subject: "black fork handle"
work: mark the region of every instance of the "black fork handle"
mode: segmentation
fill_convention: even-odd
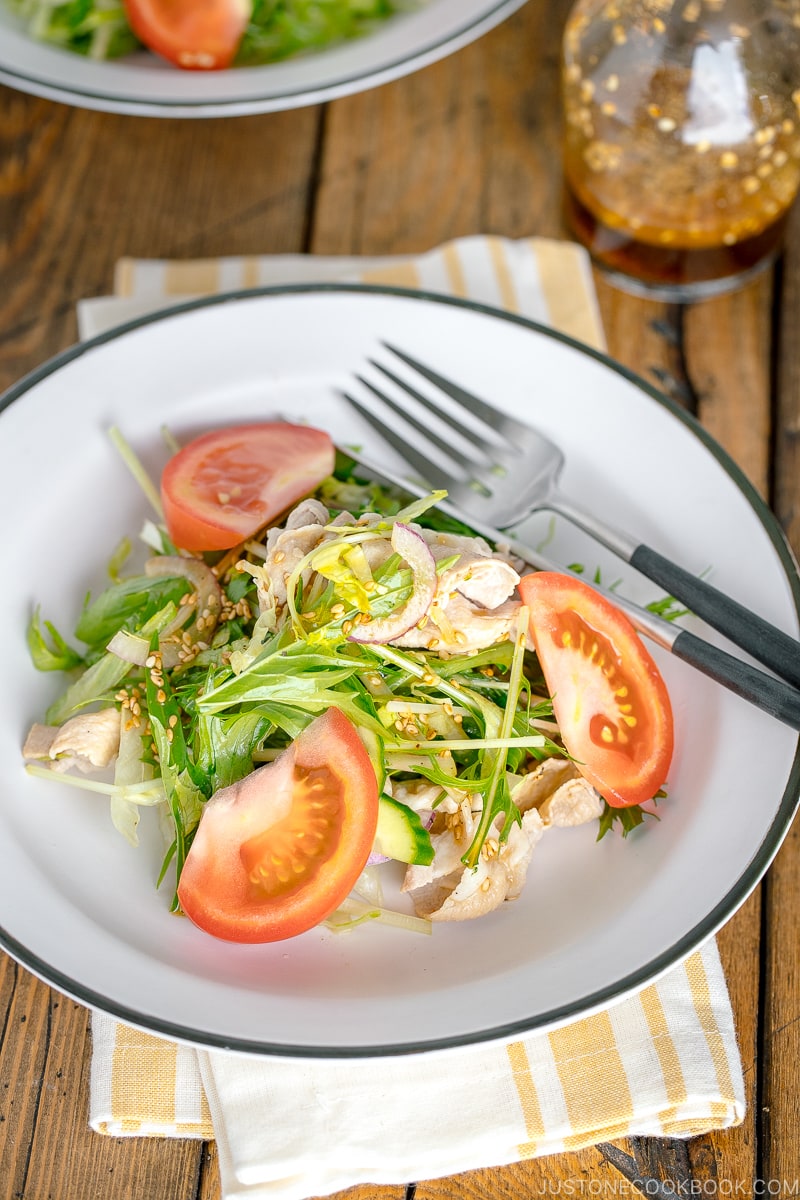
[[[712,644],[704,641],[688,631],[682,630],[672,643],[671,653],[736,694],[795,730],[800,730],[800,692],[782,680],[767,675],[751,665],[729,654]]]
[[[788,682],[800,687],[800,643],[707,582],[687,571],[643,543],[635,549],[629,560],[631,565],[683,604],[693,613]]]

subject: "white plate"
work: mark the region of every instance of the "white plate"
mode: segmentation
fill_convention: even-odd
[[[112,830],[105,800],[25,775],[19,753],[28,723],[40,718],[59,681],[33,672],[23,636],[33,603],[64,632],[71,631],[87,588],[101,588],[108,556],[122,535],[137,533],[147,506],[106,438],[107,427],[118,423],[155,474],[166,457],[159,430],[165,421],[180,439],[201,428],[276,414],[308,419],[343,440],[359,441],[387,465],[396,465],[335,395],[386,337],[512,412],[532,419],[568,452],[563,488],[698,572],[712,566],[714,582],[791,633],[798,634],[798,576],[777,524],[729,458],[693,421],[607,359],[520,319],[466,303],[388,289],[332,285],[252,292],[190,304],[105,334],[54,359],[7,393],[0,417],[0,500],[6,583],[0,603],[5,685],[0,696],[0,944],[57,989],[145,1028],[203,1044],[307,1056],[402,1053],[520,1035],[587,1013],[652,980],[713,933],[747,897],[778,849],[798,802],[798,735],[658,650],[675,708],[677,749],[659,822],[596,844],[594,827],[550,832],[537,848],[522,899],[477,922],[436,927],[431,937],[375,926],[344,936],[317,929],[289,942],[260,947],[221,944],[167,912],[168,895],[153,888],[162,852],[154,829],[148,825],[136,851]],[[608,580],[626,572],[561,524],[548,551],[560,561],[599,564]],[[626,578],[625,589],[635,600],[654,597],[642,579]]]
[[[168,117],[205,117],[241,115],[288,109],[330,100],[391,81],[434,62],[475,40],[524,4],[524,0],[429,0],[418,9],[391,18],[369,35],[317,52],[270,65],[211,72],[181,71],[145,51],[114,61],[96,61],[30,38],[16,14],[0,3],[0,81],[14,88],[80,107],[118,113]]]

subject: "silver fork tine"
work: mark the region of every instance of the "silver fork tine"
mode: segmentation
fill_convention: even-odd
[[[485,458],[485,437],[457,421],[442,408],[388,368],[374,359],[369,359],[370,364],[391,380],[402,390],[429,412],[482,451]],[[405,411],[392,404],[389,398],[371,388],[383,400],[410,421],[411,419]],[[418,427],[428,439],[433,439],[434,435],[428,427]],[[359,376],[360,381],[371,387],[367,382]]]
[[[520,442],[524,443],[531,435],[529,427],[495,408],[473,394],[433,370],[389,343],[381,343],[395,355],[484,423],[495,432],[508,440],[509,448],[518,454],[522,453]],[[506,436],[509,432],[518,440],[514,442]]]
[[[422,423],[404,408],[397,404],[393,399],[360,375],[356,375],[357,380],[370,391],[405,423],[421,435],[427,444],[433,445],[467,470],[473,469],[478,465],[473,460],[462,454],[454,447],[442,439],[426,425]],[[421,460],[427,462],[428,472],[441,475],[442,471],[432,460]],[[377,417],[372,422],[375,429],[385,430],[385,426],[377,424]],[[351,397],[347,397],[351,403],[356,403]],[[361,408],[362,413],[367,410]]]
[[[433,462],[421,454],[402,437],[397,435],[390,427],[379,420],[372,411],[349,393],[343,391],[339,394],[357,410],[384,440],[396,449],[403,459],[420,472],[421,477],[435,486],[437,477],[440,473]],[[458,493],[459,489],[450,484],[449,493]]]

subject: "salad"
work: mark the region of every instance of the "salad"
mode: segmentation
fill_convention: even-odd
[[[409,0],[206,0],[202,5],[193,0],[7,0],[25,21],[31,36],[98,60],[120,57],[144,47],[183,69],[205,70],[269,63],[365,34],[394,13],[412,6]]]
[[[429,931],[433,922],[475,918],[520,895],[535,846],[553,828],[597,821],[600,837],[619,819],[624,833],[639,824],[667,777],[673,747],[672,712],[663,679],[626,617],[580,579],[526,568],[436,508],[442,492],[411,501],[359,475],[355,462],[336,452],[327,433],[302,425],[267,423],[216,430],[173,450],[157,489],[117,430],[111,434],[155,510],[141,530],[144,566],[129,566],[133,548],[126,538],[109,559],[109,587],[86,600],[71,643],[36,609],[27,638],[36,668],[66,673],[67,686],[29,733],[23,750],[29,772],[109,796],[112,825],[135,846],[142,807],[156,807],[166,836],[159,886],[170,880],[172,908],[215,937],[234,942],[271,942],[301,934],[321,924],[344,929],[372,918]],[[414,913],[392,911],[383,904],[382,872],[399,864]]]

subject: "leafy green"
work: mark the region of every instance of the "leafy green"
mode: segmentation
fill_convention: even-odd
[[[192,589],[186,577],[168,577],[152,578],[145,575],[129,577],[114,584],[104,591],[92,602],[87,601],[75,630],[75,636],[88,645],[104,647],[119,629],[133,631],[140,628],[167,603],[178,605],[182,597]]]
[[[243,37],[236,60],[239,65],[251,65],[283,59],[302,52],[319,49],[336,42],[360,36],[371,31],[375,25],[395,13],[400,6],[392,0],[255,0],[252,17]]]
[[[36,39],[50,42],[92,58],[111,59],[130,53],[140,44],[130,29],[122,0],[25,0],[11,0],[12,5],[26,23],[28,31]]]
[[[171,689],[167,675],[162,667],[156,634],[151,641],[152,665],[146,669],[145,684],[148,714],[162,780],[174,826],[174,842],[168,854],[174,860],[178,880],[202,811],[202,804],[208,797],[200,788],[201,773],[190,758],[184,732],[181,709]],[[171,903],[174,911],[179,907],[176,895]]]
[[[113,701],[116,690],[131,673],[131,664],[108,651],[88,667],[48,709],[46,719],[49,724],[60,725],[80,709],[103,702],[108,704]],[[163,630],[175,614],[175,605],[168,604],[145,623],[138,632],[149,638]]]
[[[241,673],[206,693],[199,702],[200,711],[207,713],[224,711],[237,703],[267,700],[300,705],[310,704],[314,709],[319,707],[318,698],[351,677],[358,669],[358,661],[338,655],[307,651],[301,642],[291,647],[265,653]]]
[[[252,771],[254,753],[271,726],[269,716],[262,711],[251,710],[229,719],[203,714],[198,717],[196,729],[195,759],[197,766],[208,779],[211,793],[236,782]]]
[[[597,840],[599,841],[618,824],[622,837],[627,837],[633,830],[643,824],[647,816],[657,818],[655,814],[638,805],[634,805],[622,808],[612,807],[605,800],[603,810],[600,816]]]
[[[83,656],[69,646],[52,623],[46,620],[42,621],[38,606],[32,615],[27,631],[27,643],[34,666],[41,671],[68,670],[83,665]]]
[[[60,698],[51,705],[46,714],[47,724],[60,725],[80,709],[103,702],[110,703],[116,690],[129,672],[129,664],[110,653],[104,655],[81,675]]]

